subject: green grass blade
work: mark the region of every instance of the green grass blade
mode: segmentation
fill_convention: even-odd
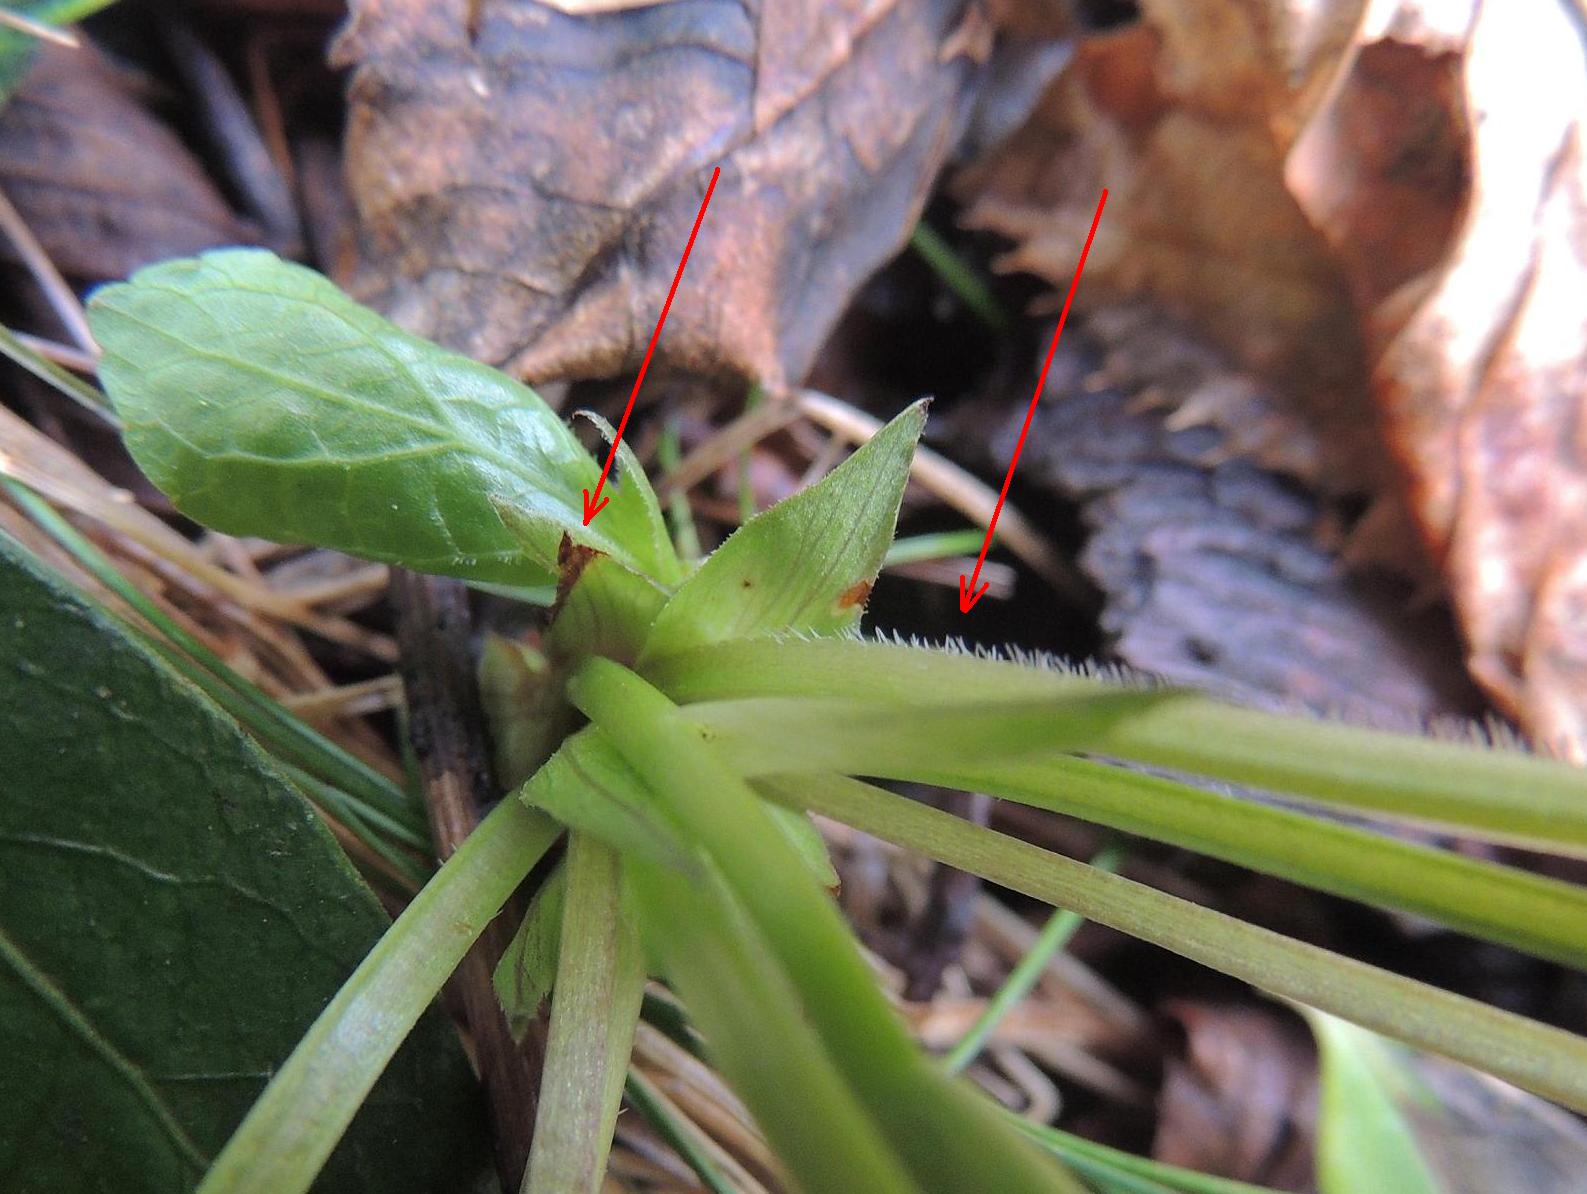
[[[851,702],[782,698],[688,705],[685,713],[737,772],[750,776],[823,770],[975,790],[1182,847],[1333,894],[1433,919],[1452,928],[1580,968],[1587,968],[1587,888],[1311,815],[1045,750],[1032,750],[1029,743],[1073,742],[1101,732],[1135,707],[1133,695],[1056,698],[1049,704],[953,709],[868,710]]]
[[[625,1089],[628,1102],[693,1171],[709,1194],[741,1194],[712,1160],[695,1126],[679,1115],[664,1094],[640,1072],[636,1069],[629,1072]]]
[[[779,959],[840,1071],[903,1159],[915,1181],[927,1190],[997,1189],[1001,1194],[1073,1188],[1073,1178],[1022,1146],[1003,1128],[984,1099],[948,1079],[923,1057],[883,999],[844,922],[759,798],[704,746],[668,700],[633,673],[608,660],[593,657],[580,668],[569,683],[569,697],[612,741],[685,833],[711,859]]]
[[[308,1189],[382,1070],[480,933],[561,831],[553,821],[509,799],[495,809],[417,895],[316,1020],[238,1128],[199,1187],[200,1194],[300,1194]]]
[[[1579,1111],[1587,1111],[1587,1040],[1272,932],[1093,868],[854,780],[803,776],[761,782],[760,789],[782,802],[821,813],[873,835],[1091,919],[1269,991],[1426,1050],[1460,1061]]]
[[[932,269],[942,281],[987,328],[996,333],[1006,333],[1013,324],[1010,316],[993,294],[984,280],[933,227],[923,221],[916,225],[910,239],[910,245]]]
[[[602,1187],[645,981],[643,960],[624,897],[619,857],[609,846],[586,834],[574,832],[569,839],[561,937],[548,1040],[530,1157],[522,1194],[596,1194]]]
[[[1119,718],[1088,750],[1273,791],[1353,811],[1458,829],[1474,835],[1553,851],[1587,855],[1587,771],[1508,749],[1494,749],[1247,710],[1188,692],[1173,692],[1146,704],[1134,716]],[[1065,699],[1129,690],[1116,681],[1078,673],[891,643],[850,641],[722,643],[644,665],[641,672],[678,703],[769,696],[843,698],[906,710],[924,705],[978,707],[999,702]]]
[[[978,1056],[1000,1022],[1032,991],[1054,955],[1061,953],[1083,922],[1083,918],[1068,909],[1062,909],[1053,914],[1031,947],[1014,967],[973,1024],[943,1057],[943,1067],[950,1074],[959,1074]],[[1123,853],[1121,847],[1111,846],[1099,852],[1090,865],[1101,871],[1114,872]]]

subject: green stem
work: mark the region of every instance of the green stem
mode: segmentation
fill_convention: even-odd
[[[964,304],[966,308],[995,333],[1007,333],[1013,322],[977,272],[971,268],[934,228],[923,221],[916,225],[910,240],[911,246]]]
[[[942,1065],[949,1074],[959,1074],[977,1057],[1001,1021],[1031,993],[1053,956],[1064,949],[1083,922],[1083,918],[1069,909],[1061,909],[1053,914],[1033,944],[987,1003],[981,1014],[961,1038],[944,1056]],[[1090,865],[1099,871],[1114,872],[1123,854],[1121,847],[1110,845],[1097,854]]]
[[[1569,765],[1508,750],[1490,749],[1249,710],[1183,691],[1158,691],[1157,699],[1131,716],[1116,718],[1085,750],[1278,792],[1367,814],[1461,829],[1492,840],[1514,842],[1543,850],[1587,855],[1587,773]],[[898,644],[835,639],[827,642],[743,641],[686,651],[647,663],[644,675],[679,703],[768,696],[838,697],[901,710],[1099,697],[1129,692],[1125,685],[1095,676]]]
[[[615,851],[587,833],[571,832],[566,863],[566,889],[551,1017],[530,1159],[523,1181],[523,1194],[595,1194],[602,1186],[640,1007],[645,978],[643,960],[629,915],[625,912],[619,857]]]
[[[632,855],[625,861],[646,946],[709,1040],[712,1057],[753,1112],[776,1151],[808,1194],[843,1194],[857,1190],[882,1194],[923,1194],[835,1064],[760,930],[749,922],[715,870],[694,877]],[[767,1042],[775,1042],[775,1057],[767,1053]]]
[[[200,1194],[300,1194],[308,1189],[385,1066],[477,937],[561,831],[554,822],[510,798],[497,807],[421,890],[325,1008],[249,1112],[199,1187]]]
[[[1283,936],[1074,861],[843,776],[802,776],[761,782],[760,789],[784,803],[812,810],[894,843],[1156,945],[1268,991],[1330,1013],[1377,1032],[1470,1065],[1578,1111],[1587,1111],[1587,1041],[1574,1035]]]
[[[665,696],[624,667],[599,657],[586,661],[569,681],[568,695],[640,773],[690,838],[708,854],[775,951],[839,1068],[922,1186],[928,1189],[993,1189],[1009,1194],[1075,1186],[1071,1177],[1019,1146],[1001,1128],[987,1103],[927,1063],[882,997],[845,924],[760,799],[704,746]]]

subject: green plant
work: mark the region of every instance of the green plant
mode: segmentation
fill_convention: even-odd
[[[541,655],[499,641],[488,650],[484,678],[506,777],[517,787],[419,893],[300,1042],[209,1171],[205,1192],[305,1190],[376,1078],[477,933],[563,832],[569,847],[531,908],[497,979],[507,1011],[522,1020],[552,992],[549,1054],[526,1191],[598,1189],[647,972],[669,982],[802,1189],[911,1191],[1235,1188],[1047,1132],[1022,1130],[913,1047],[822,887],[830,875],[811,810],[1164,947],[1318,1011],[1473,1065],[1578,1110],[1587,1110],[1587,1041],[1262,929],[911,802],[866,781],[913,780],[986,792],[1189,849],[1580,967],[1587,958],[1587,891],[1520,870],[1414,844],[1317,814],[1331,805],[1375,821],[1431,824],[1565,854],[1587,851],[1587,776],[1537,757],[1248,712],[1184,691],[1138,686],[1057,666],[857,637],[857,620],[888,548],[925,408],[912,406],[822,481],[756,517],[698,565],[675,552],[656,495],[625,445],[609,507],[585,527],[580,496],[600,472],[571,430],[530,391],[498,373],[402,333],[312,273],[257,251],[228,251],[154,267],[95,296],[90,318],[105,355],[100,373],[139,465],[186,514],[222,531],[316,544],[511,591],[559,593]],[[1137,763],[1286,793],[1293,806],[1265,805],[1101,760]]]

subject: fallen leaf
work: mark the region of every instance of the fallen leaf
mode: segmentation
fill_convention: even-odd
[[[360,219],[362,265],[353,288],[404,326],[530,380],[610,377],[638,367],[713,166],[723,175],[658,350],[658,365],[715,378],[779,383],[800,379],[855,288],[907,238],[948,149],[975,62],[947,48],[966,8],[959,0],[664,4],[574,16],[549,3],[480,5],[472,32],[462,7],[411,0],[361,0],[335,47],[336,61],[352,66],[346,167]]]
[[[1226,0],[1190,7],[1143,0],[1138,24],[1084,40],[1029,122],[960,180],[971,224],[1003,232],[1018,242],[1002,264],[1067,284],[1097,186],[1113,190],[1081,292],[1082,304],[1144,296],[1264,377],[1319,448],[1299,474],[1327,493],[1360,492],[1381,502],[1369,528],[1415,527],[1411,535],[1360,538],[1356,553],[1430,558],[1449,585],[1473,677],[1542,749],[1587,761],[1587,443],[1582,436],[1587,330],[1580,299],[1587,277],[1587,169],[1581,141],[1587,89],[1578,7],[1569,0],[1427,3],[1416,0]],[[1298,464],[1257,449],[1256,462],[1293,471]]]
[[[148,263],[224,245],[257,242],[257,230],[236,216],[175,132],[145,109],[130,91],[124,78],[91,46],[76,50],[51,45],[42,47],[31,70],[0,115],[0,185],[60,271],[86,281],[122,277]],[[15,260],[9,241],[0,237],[0,256]]]
[[[1159,1121],[1151,1155],[1160,1160],[1212,1174],[1289,1190],[1310,1190],[1312,1126],[1316,1098],[1315,1059],[1302,1031],[1266,1008],[1177,1002],[1167,1009],[1186,1032],[1186,1057],[1169,1059],[1159,1106]]]
[[[1349,44],[1357,3],[1272,4],[1267,0],[1232,0],[1184,7],[1169,0],[1143,0],[1139,23],[1080,40],[1071,63],[1020,130],[956,181],[968,204],[964,223],[1010,236],[1017,245],[997,263],[1002,270],[1032,272],[1067,286],[1101,187],[1110,191],[1077,301],[1082,308],[1123,299],[1148,297],[1170,317],[1198,330],[1283,391],[1321,452],[1305,477],[1334,491],[1379,486],[1386,472],[1370,416],[1364,355],[1347,281],[1331,249],[1284,183],[1283,156]],[[1284,442],[1288,432],[1276,428],[1269,441]]]
[[[1587,760],[1587,395],[1587,322],[1580,299],[1587,284],[1587,170],[1582,143],[1587,84],[1578,13],[1561,0],[1495,5],[1472,2],[1449,5],[1402,4],[1362,48],[1334,100],[1297,150],[1292,172],[1296,189],[1345,262],[1372,336],[1377,396],[1424,537],[1444,568],[1466,637],[1472,673],[1538,744],[1570,759]],[[1398,124],[1375,118],[1386,108],[1399,114]]]

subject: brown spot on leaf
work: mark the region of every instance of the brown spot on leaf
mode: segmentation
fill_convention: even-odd
[[[558,577],[556,597],[550,616],[554,621],[571,591],[591,562],[603,554],[594,548],[573,541],[570,535],[564,532],[558,545],[557,558]]]
[[[837,604],[840,609],[857,608],[862,608],[868,599],[873,587],[871,580],[861,580],[852,585],[838,597]]]

